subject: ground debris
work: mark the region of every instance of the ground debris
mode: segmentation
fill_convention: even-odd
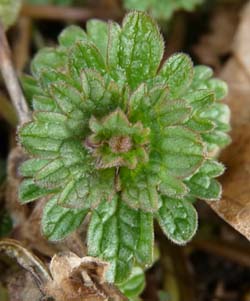
[[[220,76],[229,83],[229,95],[226,101],[231,108],[232,116],[232,130],[231,134],[233,143],[222,153],[222,160],[227,168],[227,171],[221,180],[223,187],[223,193],[222,200],[217,202],[210,202],[209,205],[224,219],[248,239],[250,239],[250,225],[249,221],[250,211],[250,159],[249,155],[250,151],[250,60],[250,37],[249,33],[250,23],[250,1],[243,9],[240,23],[234,41],[232,49],[232,56],[223,69]]]

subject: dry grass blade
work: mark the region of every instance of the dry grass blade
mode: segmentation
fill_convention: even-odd
[[[11,54],[2,23],[0,21],[0,69],[2,73],[4,80],[12,101],[15,108],[17,112],[20,124],[26,123],[29,119],[30,112],[27,104],[18,81],[11,59]]]

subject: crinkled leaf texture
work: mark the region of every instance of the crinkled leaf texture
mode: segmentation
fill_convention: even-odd
[[[157,214],[157,219],[163,231],[167,236],[169,238],[174,242],[181,245],[184,244],[192,238],[195,233],[197,229],[197,213],[190,201],[186,199],[175,199],[166,197],[162,197],[162,205]]]
[[[119,198],[116,198],[110,202],[103,201],[93,213],[90,222],[88,234],[88,251],[91,256],[96,256],[111,262],[110,270],[108,270],[107,277],[110,282],[122,283],[130,276],[131,269],[135,261],[141,265],[146,266],[151,264],[153,260],[153,243],[154,239],[153,230],[153,217],[152,213],[147,213],[139,210],[135,210],[129,207]]]
[[[123,283],[119,285],[119,288],[124,295],[130,299],[128,300],[133,300],[139,296],[141,294],[144,289],[145,285],[145,277],[143,269],[141,267],[135,266],[132,270],[130,277],[124,282]]]
[[[34,107],[33,119],[19,129],[19,141],[30,155],[30,159],[23,163],[20,171],[25,178],[20,188],[19,197],[24,204],[43,196],[48,198],[42,222],[44,234],[51,240],[61,239],[77,228],[89,211],[88,249],[90,254],[111,262],[107,277],[110,282],[123,283],[129,276],[134,265],[144,267],[152,263],[154,238],[152,218],[156,217],[164,232],[170,239],[178,244],[183,244],[191,239],[197,229],[197,215],[190,199],[199,198],[207,200],[218,200],[222,190],[216,179],[225,169],[214,157],[230,140],[228,136],[230,113],[228,107],[220,102],[227,92],[225,83],[212,77],[212,70],[204,66],[193,67],[191,59],[186,54],[178,53],[169,58],[160,66],[164,50],[163,41],[156,24],[149,16],[141,12],[132,12],[126,16],[121,26],[113,22],[107,23],[96,20],[88,21],[85,31],[76,26],[70,26],[60,34],[58,47],[42,49],[35,57],[31,65],[32,76],[24,76],[23,83],[25,92]]]
[[[146,11],[150,12],[153,16],[154,17],[161,20],[168,20],[171,18],[175,11],[184,9],[185,10],[189,11],[194,10],[196,6],[204,2],[202,1],[204,0],[123,0],[124,6],[127,10],[137,10]]]
[[[49,239],[54,241],[63,239],[70,233],[77,229],[82,223],[88,212],[87,210],[74,209],[64,208],[61,207],[57,204],[58,196],[55,196],[47,203],[44,209],[44,212],[42,220],[42,226],[44,235]]]

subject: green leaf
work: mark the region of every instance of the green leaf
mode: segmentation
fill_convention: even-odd
[[[212,121],[205,118],[200,118],[199,116],[195,115],[193,117],[188,120],[185,124],[187,127],[194,131],[199,132],[210,132],[215,128],[215,124]]]
[[[37,172],[35,176],[35,179],[38,184],[43,187],[50,187],[61,186],[65,184],[65,179],[69,176],[69,172],[65,167],[62,159],[55,159],[49,163]]]
[[[224,81],[217,79],[213,78],[215,79],[210,79],[208,82],[208,88],[214,91],[216,100],[220,100],[224,98],[227,94],[228,93],[228,89],[227,85]]]
[[[200,89],[206,89],[207,87],[206,83],[213,75],[213,71],[210,67],[202,65],[198,65],[194,67],[194,75],[191,87],[192,87],[193,90]]]
[[[157,211],[159,207],[157,187],[159,183],[159,179],[151,174],[150,176],[150,171],[144,170],[138,172],[124,168],[122,168],[120,173],[122,194],[122,198],[130,207],[138,209],[139,208],[143,210],[148,212],[152,212]]]
[[[114,185],[113,181],[114,175],[114,169],[104,170],[93,173],[85,171],[82,165],[82,170],[78,171],[84,173],[84,176],[77,175],[64,186],[61,192],[60,196],[58,200],[58,204],[63,207],[67,207],[83,209],[87,209],[94,208],[104,199],[110,200],[114,194]],[[77,167],[77,172],[79,169]]]
[[[185,98],[195,110],[203,110],[210,106],[214,101],[215,100],[213,91],[209,90],[195,90],[197,91],[193,91],[185,95]]]
[[[84,100],[84,95],[80,94],[77,90],[63,83],[59,84],[60,83],[56,84],[52,84],[51,87],[51,92],[57,105],[64,114],[67,115],[75,114],[75,116],[79,119],[84,117],[84,113],[82,109],[81,111],[81,106]]]
[[[88,161],[89,157],[86,150],[82,147],[82,143],[81,142],[74,139],[72,140],[68,140],[64,141],[60,149],[60,156],[62,159],[65,166],[71,169],[72,168],[71,176],[72,175],[77,175],[77,172],[73,173],[75,167],[81,175],[80,171],[84,172],[87,170],[89,170],[89,166],[92,164]]]
[[[25,96],[29,103],[30,105],[32,102],[34,97],[39,95],[43,95],[43,92],[40,86],[39,87],[39,82],[34,78],[28,75],[22,75],[21,79],[21,83],[23,88],[25,92]]]
[[[137,263],[141,265],[141,266],[148,267],[153,263],[154,234],[153,229],[153,218],[151,213],[144,213],[142,210],[141,212],[137,212],[137,222],[138,220],[137,229],[137,244],[134,252]]]
[[[220,103],[214,103],[211,107],[206,110],[202,111],[200,114],[202,118],[208,119],[214,123],[215,125],[215,130],[218,130],[224,132],[228,132],[230,129],[230,110],[228,106],[224,104]]]
[[[163,104],[158,106],[156,110],[157,110],[157,115],[159,119],[158,119],[161,126],[164,127],[172,125],[176,125],[181,124],[187,120],[190,116],[191,110],[192,112],[190,105],[189,107],[188,103],[183,100],[168,100]]]
[[[104,58],[106,58],[107,53],[108,41],[108,24],[105,22],[100,20],[94,19],[90,20],[89,20],[86,25],[87,31],[88,36],[97,47]]]
[[[141,264],[150,264],[153,259],[153,222],[152,215],[131,209],[123,202],[119,199],[115,198],[111,202],[103,201],[96,210],[93,211],[88,231],[88,249],[89,255],[101,258],[110,262],[110,267],[106,276],[108,281],[112,282],[121,283],[125,281],[131,273],[132,267],[135,257],[140,260]]]
[[[21,7],[22,1],[20,0],[1,0],[0,5],[0,19],[3,25],[6,30],[15,23],[19,13]]]
[[[61,141],[61,140],[49,138],[39,137],[35,137],[31,135],[27,134],[25,136],[22,132],[22,128],[19,132],[20,134],[20,141],[27,151],[33,154],[41,156],[43,158],[49,158],[53,159],[58,156],[57,155],[62,142]]]
[[[122,284],[118,286],[121,291],[124,295],[130,299],[138,296],[143,292],[145,285],[145,277],[143,269],[139,267],[134,267],[132,270],[130,277],[123,283]]]
[[[208,89],[214,92],[215,98],[216,100],[220,100],[224,98],[226,95],[228,91],[227,84],[223,81],[219,79],[215,78],[212,78],[213,72],[211,68],[206,66],[200,65],[199,66],[195,66],[194,71],[194,76],[193,81],[191,86],[193,90],[202,89]]]
[[[199,170],[196,174],[186,181],[186,185],[188,186],[190,190],[190,194],[195,197],[206,200],[219,200],[221,196],[221,190],[222,192],[221,185],[214,178],[219,176],[223,173],[225,169],[223,165],[223,164],[216,162],[218,161],[211,160],[207,160],[204,164]]]
[[[231,139],[227,134],[222,132],[223,131],[214,131],[211,133],[205,133],[202,135],[203,139],[212,147],[214,146],[212,145],[219,146],[219,148],[222,148],[230,144],[231,143]]]
[[[81,87],[86,99],[84,106],[89,118],[94,114],[95,117],[103,116],[103,114],[107,114],[114,111],[118,108],[124,108],[124,97],[123,92],[120,91],[118,85],[113,81],[106,81],[99,72],[90,69],[86,69],[81,75]]]
[[[177,98],[183,95],[183,94],[187,89],[191,83],[193,76],[193,64],[189,56],[181,53],[177,54],[173,54],[164,64],[159,73],[159,79],[163,83],[168,85],[170,93],[170,98]]]
[[[78,41],[87,41],[88,39],[88,38],[85,32],[80,27],[75,25],[70,25],[72,26],[69,26],[61,32],[58,39],[61,46],[67,47],[71,47],[72,46]]]
[[[88,212],[87,210],[70,209],[61,207],[57,204],[58,200],[58,196],[57,195],[50,199],[44,208],[42,220],[42,227],[43,233],[47,239],[52,240],[50,241],[55,241],[63,239],[72,232],[76,230],[82,223],[86,216]]]
[[[145,125],[150,126],[153,120],[155,123],[156,115],[155,108],[158,103],[160,104],[167,101],[167,93],[168,91],[166,85],[160,85],[153,89],[148,89],[147,84],[141,84],[132,94],[130,97],[128,105],[129,105],[128,110],[129,119],[133,122],[140,121]]]
[[[48,47],[40,50],[33,59],[31,65],[31,70],[33,75],[38,76],[39,76],[42,71],[48,69],[46,70],[52,69],[63,68],[60,66],[65,66],[66,54],[58,49],[52,48],[48,48]]]
[[[205,142],[207,143],[208,147],[208,151],[214,152],[214,149],[217,153],[218,149],[219,149],[224,147],[231,143],[231,139],[227,133],[230,129],[230,110],[227,105],[220,103],[214,103],[211,107],[204,111],[200,113],[201,117],[209,120],[215,124],[215,127],[213,131],[206,133],[205,132],[202,136]]]
[[[182,245],[186,243],[191,240],[197,229],[198,222],[197,221],[197,212],[193,206],[188,200],[184,199],[177,199],[165,197],[162,197],[162,205],[161,207],[156,215],[158,221],[163,231],[167,236],[171,240],[176,243]]]
[[[164,195],[171,197],[178,197],[176,198],[184,197],[189,191],[187,187],[181,180],[170,175],[166,173],[162,172],[161,177],[161,183],[159,187],[160,192]]]
[[[77,41],[74,46],[71,50],[69,56],[70,54],[70,67],[73,72],[76,72],[76,75],[79,76],[85,68],[95,69],[101,73],[105,73],[106,68],[105,64],[104,59],[98,49],[93,43],[89,42]]]
[[[187,183],[188,188],[189,187],[191,195],[197,198],[209,201],[215,201],[220,199],[221,198],[222,188],[220,184],[217,180],[213,179],[211,179],[208,177],[197,174],[198,175],[194,175]]]
[[[119,86],[123,87],[126,81],[126,75],[124,71],[121,67],[118,68],[120,45],[120,40],[121,30],[120,25],[114,22],[110,22],[109,24],[108,39],[107,60],[107,64],[109,68],[111,77],[117,82]]]
[[[205,174],[210,177],[212,177],[214,178],[219,176],[223,174],[225,170],[225,168],[223,164],[211,159],[210,160],[206,160],[203,165],[199,170],[199,173]]]
[[[57,123],[55,123],[52,127],[52,124],[48,122],[29,122],[31,123],[25,125],[25,127],[23,127],[21,131],[23,139],[25,137],[38,137],[58,140],[62,139],[66,139],[70,137],[72,135],[71,134],[67,129],[61,122]]]
[[[163,40],[156,24],[149,16],[139,12],[134,12],[127,15],[124,20],[122,28],[120,31],[115,24],[112,26],[109,33],[110,38],[109,39],[108,60],[110,68],[114,69],[118,75],[121,73],[125,75],[128,83],[132,89],[135,89],[139,84],[155,75],[159,66],[163,53]]]
[[[185,177],[195,172],[201,165],[204,159],[204,147],[199,135],[198,135],[184,127],[178,126],[173,127],[168,127],[162,132],[161,137],[158,137],[158,143],[156,151],[160,152],[161,159],[162,165],[164,165],[166,170],[170,175],[178,177]]]
[[[110,203],[104,201],[98,208],[98,209],[93,212],[88,231],[88,251],[89,255],[98,257],[110,261],[111,264],[106,276],[107,280],[111,282],[122,282],[128,277],[131,272],[133,261],[133,252],[131,249],[136,242],[136,234],[132,228],[133,224],[124,222],[119,219],[117,211],[117,201],[115,200]],[[124,217],[130,217],[131,211],[130,209]]]
[[[23,162],[19,170],[21,174],[22,175],[26,177],[31,177],[40,170],[47,165],[50,161],[49,160],[34,158],[36,159],[30,159]]]
[[[33,179],[25,179],[21,184],[19,187],[19,199],[22,204],[23,204],[34,201],[35,200],[44,196],[54,193],[57,190],[51,190],[47,188],[42,188],[37,185],[36,184]]]
[[[129,116],[132,121],[142,121],[144,125],[150,126],[150,125],[155,127],[155,123],[157,122],[161,128],[170,125],[181,124],[187,120],[191,113],[191,108],[187,102],[183,100],[170,100],[168,96],[168,90],[167,86],[163,85],[156,86],[152,89],[148,90],[147,85],[140,85],[136,91],[131,95],[129,103]]]
[[[37,95],[33,97],[32,106],[33,104],[33,109],[39,111],[55,112],[59,111],[58,107],[54,100],[51,98],[38,95]]]

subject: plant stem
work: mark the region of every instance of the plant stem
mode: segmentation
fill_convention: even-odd
[[[219,256],[223,257],[231,261],[246,267],[250,267],[250,259],[249,250],[239,246],[235,246],[235,245],[229,242],[223,241],[219,241],[211,240],[207,241],[203,240],[194,240],[189,244],[199,250],[200,250]]]
[[[13,104],[16,110],[20,125],[30,120],[30,112],[21,88],[14,68],[11,59],[11,53],[2,23],[0,21],[0,69],[8,91]]]
[[[16,69],[18,75],[22,73],[25,66],[29,59],[30,44],[32,39],[31,40],[32,30],[32,24],[31,19],[23,17],[21,17],[18,22],[17,25],[17,36],[15,40],[12,48],[13,58],[14,65]]]
[[[21,15],[35,19],[59,20],[68,21],[76,21],[83,22],[89,19],[94,17],[104,19],[119,19],[122,15],[120,11],[116,10],[111,10],[113,11],[108,10],[106,11],[102,9],[94,9],[70,7],[64,7],[49,5],[36,5],[24,4],[21,11]]]
[[[0,116],[2,116],[12,127],[16,127],[18,122],[17,119],[16,113],[12,105],[6,97],[1,93],[0,94]]]

